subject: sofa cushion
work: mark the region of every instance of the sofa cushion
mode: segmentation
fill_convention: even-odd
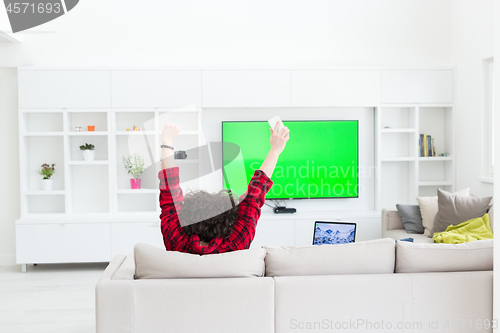
[[[438,211],[438,196],[433,196],[431,197],[418,197],[416,198],[420,207],[421,214],[422,218],[422,222],[424,227],[424,235],[429,236],[427,237],[432,237],[432,230],[435,217]],[[452,193],[453,195],[469,197],[470,195],[470,187],[462,190]]]
[[[266,264],[266,276],[293,276],[316,275],[359,274],[381,274],[394,272],[395,254],[395,242],[391,239],[379,239],[377,240],[346,244],[328,245],[293,247],[271,246],[264,247],[267,253],[265,260]]]
[[[422,223],[422,219],[419,205],[407,205],[397,204],[396,206],[402,221],[403,221],[405,230],[409,233],[416,234],[424,234],[424,228]]]
[[[135,279],[160,279],[183,278],[221,278],[244,277],[258,277],[264,275],[264,259],[266,252],[263,248],[257,249],[243,250],[218,254],[198,255],[165,250],[146,244],[140,243],[135,245],[134,249],[135,265]]]
[[[481,198],[477,197],[467,197],[455,196],[448,192],[438,189],[438,213],[436,214],[431,233],[441,232],[445,231],[448,226],[453,225],[457,225],[465,221],[480,217],[487,213],[491,205],[491,201],[492,197],[485,197]]]
[[[396,247],[396,273],[444,272],[471,271],[493,270],[493,240],[481,240],[459,244],[434,244],[401,242],[397,242]]]

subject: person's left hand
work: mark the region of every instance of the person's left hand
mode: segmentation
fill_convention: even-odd
[[[175,123],[168,123],[164,125],[162,132],[162,140],[163,144],[171,144],[173,139],[180,131],[180,127]]]

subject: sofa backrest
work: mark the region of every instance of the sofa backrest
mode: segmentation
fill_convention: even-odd
[[[476,271],[486,271],[493,270],[493,251],[494,239],[488,239],[459,244],[413,243],[412,242],[398,241],[396,247],[396,258],[395,273],[449,272]]]
[[[309,246],[296,247],[270,246],[264,247],[267,252],[265,259],[266,265],[266,276],[299,276],[322,275],[365,274],[385,274],[394,272],[395,256],[395,243],[393,239],[386,238],[356,243],[331,245]]]
[[[266,252],[263,248],[236,251],[218,254],[204,255],[191,254],[172,251],[168,251],[143,243],[135,244],[134,250],[135,264],[135,279],[171,279],[194,278],[222,278],[245,277],[260,277],[264,275],[264,259]]]

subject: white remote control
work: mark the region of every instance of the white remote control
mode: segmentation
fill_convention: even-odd
[[[280,130],[284,128],[284,125],[279,116],[276,116],[268,120],[268,122],[272,129],[274,130],[275,127],[277,122],[279,122],[279,126],[278,131],[282,131]]]

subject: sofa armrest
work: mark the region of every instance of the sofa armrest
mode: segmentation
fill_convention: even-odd
[[[118,270],[126,259],[126,255],[117,255],[112,260],[97,283],[95,290],[96,333],[132,333],[134,330],[134,307],[133,280],[113,280],[112,277]]]
[[[402,221],[397,210],[382,209],[382,234],[384,234],[384,231],[400,229],[405,229]]]

